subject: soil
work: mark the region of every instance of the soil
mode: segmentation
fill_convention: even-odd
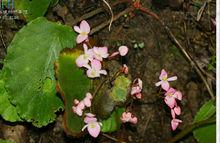
[[[111,136],[124,141],[134,143],[160,143],[164,142],[178,133],[187,125],[192,122],[195,115],[198,110],[210,97],[203,82],[190,64],[171,40],[159,22],[148,15],[139,11],[136,11],[131,14],[123,16],[114,22],[109,33],[107,26],[93,35],[98,44],[108,46],[111,52],[116,51],[119,45],[127,45],[129,48],[129,54],[121,61],[128,65],[133,80],[138,77],[143,80],[143,99],[134,103],[133,110],[138,118],[138,124],[134,125],[123,125],[119,131],[111,134]],[[215,1],[210,2],[203,14],[200,21],[196,21],[197,13],[201,6],[206,0],[199,1],[195,0],[189,1],[185,0],[144,0],[141,5],[149,8],[159,15],[168,26],[185,49],[205,72],[207,80],[215,93],[215,75],[216,73],[215,64],[213,69],[207,69],[211,59],[215,54],[216,41],[215,32],[215,27],[211,22],[211,18],[215,18]],[[113,141],[101,135],[96,139],[86,136],[80,139],[76,139],[66,136],[63,130],[62,123],[62,113],[58,113],[57,121],[44,128],[38,129],[27,123],[12,124],[0,119],[0,138],[11,139],[19,143],[92,143],[94,142],[109,143]],[[109,11],[102,1],[90,0],[92,1],[83,0],[79,2],[75,0],[61,1],[57,4],[49,9],[45,17],[52,21],[58,21],[64,24],[72,26],[77,22],[76,20],[85,14],[98,8],[104,8],[105,11],[87,20],[93,28],[110,19]],[[163,91],[156,87],[155,84],[158,80],[161,69],[167,69],[169,76],[178,75],[178,80],[172,83],[174,87],[179,89],[183,94],[183,99],[181,103],[182,113],[180,117],[183,122],[176,131],[171,131],[171,117],[169,109],[164,103],[162,96]],[[0,61],[4,59],[6,53],[6,49],[16,33],[21,27],[27,23],[22,19],[16,20],[3,20],[0,24],[1,28],[0,39]],[[190,134],[180,141],[187,143],[196,143],[194,137]],[[122,4],[114,8],[114,13],[119,13],[129,6],[128,4]],[[144,43],[144,48],[135,48],[136,44]]]

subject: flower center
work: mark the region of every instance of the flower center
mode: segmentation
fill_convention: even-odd
[[[167,77],[163,77],[162,79],[163,81],[167,81]]]
[[[96,124],[92,123],[89,124],[90,128],[96,128]]]
[[[82,35],[87,35],[89,33],[83,32],[79,33]]]

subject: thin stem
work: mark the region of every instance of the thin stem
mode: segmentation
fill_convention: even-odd
[[[93,28],[90,33],[90,35],[92,35],[97,32],[106,27],[107,25],[108,27],[109,21],[105,21],[107,22],[104,22],[98,26]],[[128,8],[126,9],[115,16],[114,15],[113,21],[114,21],[118,19],[125,14],[126,14],[134,10],[134,8]]]
[[[170,139],[166,142],[164,143],[174,143],[182,138],[191,132],[195,129],[204,125],[211,124],[216,122],[216,118],[214,117],[208,119],[201,121],[200,121],[188,126],[181,132],[174,137]]]
[[[102,135],[109,139],[111,139],[111,140],[116,142],[119,143],[125,143],[127,142],[121,141],[120,141],[117,139],[107,134],[103,133],[102,134]]]
[[[107,6],[109,8],[111,15],[111,19],[109,23],[109,32],[111,30],[111,26],[114,19],[114,15],[111,7],[107,1],[106,0],[102,0]]]

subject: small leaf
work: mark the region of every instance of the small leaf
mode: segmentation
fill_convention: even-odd
[[[142,47],[143,49],[145,45],[143,41],[142,43],[140,43],[139,42],[138,47],[142,49]]]
[[[73,114],[72,108],[74,99],[82,100],[85,96],[85,95],[89,90],[90,86],[90,82],[89,78],[86,77],[83,70],[77,67],[75,63],[76,58],[82,53],[82,51],[76,50],[71,50],[65,49],[61,54],[58,61],[56,65],[56,74],[58,81],[58,91],[60,92],[65,103],[64,124],[65,129],[66,133],[73,136],[79,136],[81,132],[82,127],[83,129],[84,123],[81,116],[80,117],[74,113]]]
[[[101,121],[102,125],[102,132],[112,132],[116,131],[120,128],[121,124],[121,120],[120,118],[122,114],[125,110],[124,108],[117,108],[111,115],[108,119]]]
[[[194,136],[197,140],[200,143],[215,143],[216,141],[216,124],[207,124],[209,125],[205,125],[198,128],[193,131]],[[216,108],[213,101],[208,101],[201,107],[199,111],[196,115],[194,119],[194,122],[202,121],[207,119],[211,117],[215,114],[216,110]]]
[[[104,84],[93,100],[92,110],[94,114],[96,114],[99,118],[104,119],[108,118],[111,114],[114,109],[115,105],[125,102],[127,96],[129,91],[129,87],[131,82],[129,78],[124,76],[125,75],[120,75],[115,80],[112,88],[107,84],[108,83]]]
[[[9,98],[8,94],[5,88],[4,74],[3,71],[0,71],[0,115],[7,121],[13,122],[20,121],[21,121],[20,117],[19,117],[17,112],[15,106],[11,104],[8,98]]]
[[[129,78],[128,78],[123,75],[122,75],[118,77],[117,77],[115,81],[114,80],[114,85],[110,94],[110,96],[114,101],[119,102],[123,102],[125,101],[128,94],[129,89],[130,85],[131,82]]]
[[[25,11],[26,9],[27,13],[26,15],[23,11],[24,16],[26,17],[27,21],[30,21],[38,17],[44,16],[44,15],[46,12],[52,0],[15,0],[15,9],[18,10]]]
[[[21,118],[29,122],[32,122],[34,126],[40,127],[44,126],[54,121],[56,117],[55,112],[63,108],[63,104],[61,99],[56,95],[56,83],[54,75],[54,63],[58,58],[59,54],[61,50],[67,47],[73,47],[75,43],[75,34],[70,27],[65,26],[55,23],[47,21],[45,18],[37,18],[29,23],[18,32],[15,36],[9,47],[8,46],[8,51],[3,68],[6,70],[6,74],[5,87],[8,92],[9,97],[12,104],[16,106],[16,109]]]

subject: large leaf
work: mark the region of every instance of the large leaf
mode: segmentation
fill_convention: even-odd
[[[70,135],[76,136],[80,135],[82,129],[84,125],[84,123],[82,119],[82,117],[80,117],[74,113],[73,114],[72,108],[74,99],[82,100],[85,96],[86,92],[88,92],[90,87],[90,82],[89,78],[86,77],[82,69],[78,68],[75,63],[76,58],[80,55],[81,52],[77,50],[71,50],[65,49],[61,54],[59,58],[58,62],[56,65],[56,74],[58,81],[58,91],[60,92],[65,103],[64,123],[65,131]]]
[[[102,123],[102,132],[113,132],[119,129],[121,125],[121,121],[120,118],[122,114],[125,110],[124,108],[117,108],[111,115],[108,119],[104,120],[100,123]]]
[[[69,27],[47,21],[45,18],[37,18],[26,26],[21,29],[15,36],[8,49],[8,53],[5,60],[4,69],[7,69],[6,76],[6,88],[10,97],[11,102],[15,105],[20,116],[24,119],[30,122],[33,122],[34,125],[38,127],[44,126],[53,121],[56,116],[55,112],[63,108],[63,104],[60,98],[56,96],[56,92],[55,87],[56,83],[54,75],[54,62],[58,58],[60,51],[66,47],[74,47],[75,35],[71,28]]]
[[[109,86],[107,83],[102,86],[102,87],[94,98],[93,101],[92,110],[99,118],[104,119],[108,118],[111,114],[114,109],[115,105],[122,103],[125,101],[129,91],[129,87],[131,82],[129,78],[124,76],[125,75],[119,75],[115,80],[113,84],[113,87],[109,87]]]
[[[38,17],[44,16],[44,15],[46,12],[52,0],[15,0],[15,9],[17,10],[21,10],[28,21],[30,21]],[[24,13],[24,11],[27,11],[27,13]]]
[[[216,124],[214,123],[215,124],[210,124],[202,126],[198,128],[193,131],[194,136],[197,140],[200,143],[215,143],[216,141]],[[202,121],[207,119],[214,115],[216,111],[216,108],[213,102],[214,101],[208,101],[202,106],[197,114],[194,119],[194,122]]]
[[[17,113],[16,109],[10,102],[8,98],[9,98],[8,94],[5,88],[4,74],[1,70],[0,72],[0,115],[6,120],[11,122],[20,121],[21,121],[21,120]]]

